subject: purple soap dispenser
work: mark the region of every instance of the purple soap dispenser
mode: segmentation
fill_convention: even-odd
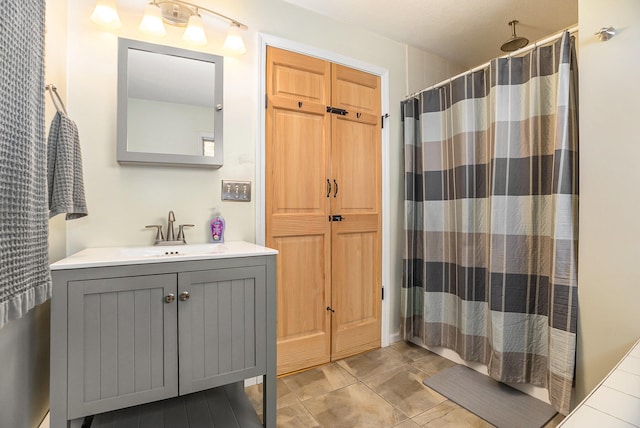
[[[224,243],[224,234],[225,222],[223,217],[222,217],[218,208],[215,208],[214,212],[214,216],[211,221],[211,232],[212,242],[217,243]]]

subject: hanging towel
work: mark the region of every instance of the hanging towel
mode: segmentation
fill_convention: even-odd
[[[48,156],[47,160],[48,174],[49,218],[61,213],[66,213],[66,220],[81,218],[88,214],[85,199],[83,180],[81,151],[77,127],[75,123],[62,112],[58,111],[51,123],[48,140]]]
[[[2,12],[0,16],[0,281],[0,329],[9,322],[25,315],[31,308],[46,301],[51,296],[51,279],[49,269],[47,204],[45,119],[44,114],[44,33],[45,3],[41,0],[25,0],[21,1],[0,1]],[[7,369],[6,364],[11,362],[2,361],[3,369]]]

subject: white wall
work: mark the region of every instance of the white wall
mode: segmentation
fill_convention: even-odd
[[[412,46],[406,45],[407,67],[407,83],[406,94],[413,94],[433,85],[437,84],[467,70],[463,66],[453,63],[437,55],[427,52],[421,50]]]
[[[640,235],[640,189],[640,145],[638,135],[638,120],[640,116],[640,55],[640,2],[636,0],[618,0],[612,2],[597,0],[579,0],[580,166],[580,217],[578,290],[579,310],[576,386],[577,398],[582,399],[610,370],[640,336],[640,260],[638,246]],[[619,34],[607,42],[601,42],[592,34],[603,26],[614,26]]]

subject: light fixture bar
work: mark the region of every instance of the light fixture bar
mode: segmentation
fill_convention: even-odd
[[[188,2],[181,0],[156,0],[155,3],[160,5],[161,4],[175,4],[175,3],[193,8],[197,10],[202,10],[230,22],[231,24],[239,27],[243,29],[248,29],[248,26],[220,13],[214,11],[210,9]]]

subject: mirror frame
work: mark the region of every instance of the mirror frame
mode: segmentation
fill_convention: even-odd
[[[222,106],[223,94],[223,77],[224,69],[223,64],[224,60],[221,56],[162,45],[154,44],[130,39],[118,38],[118,77],[117,100],[117,154],[116,159],[119,164],[144,164],[190,166],[217,168],[221,167],[223,163],[223,110],[215,108],[214,117],[214,128],[215,156],[176,154],[144,152],[128,151],[127,121],[128,117],[128,51],[132,49],[215,63],[215,83],[214,106]]]

